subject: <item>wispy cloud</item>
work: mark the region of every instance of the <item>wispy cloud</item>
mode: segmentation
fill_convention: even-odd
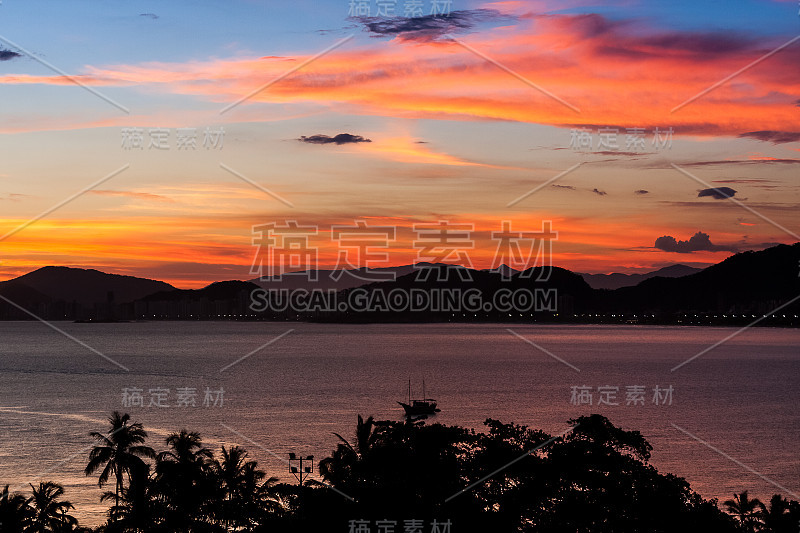
[[[782,131],[773,131],[767,130],[765,131],[758,131],[746,132],[739,135],[740,138],[752,138],[758,140],[775,144],[791,143],[800,141],[800,132]]]
[[[173,202],[171,198],[161,195],[151,193],[143,192],[108,190],[91,190],[88,194],[107,196],[127,197],[147,200],[151,200]]]
[[[800,159],[797,159],[753,156],[749,159],[696,161],[692,162],[683,163],[682,166],[698,167],[707,166],[734,165],[749,165],[772,164],[800,164]]]

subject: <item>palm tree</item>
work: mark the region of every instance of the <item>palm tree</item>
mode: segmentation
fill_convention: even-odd
[[[167,526],[182,531],[194,531],[206,524],[207,512],[210,502],[214,501],[216,495],[213,480],[210,474],[210,465],[214,455],[209,449],[203,446],[201,436],[196,432],[190,432],[184,429],[167,437],[166,442],[170,449],[158,454],[156,466],[156,482],[167,507]]]
[[[374,431],[375,427],[374,418],[371,416],[365,421],[361,415],[358,415],[358,421],[355,436],[355,440],[354,445],[337,433],[334,433],[344,446],[350,450],[358,459],[363,459],[373,446],[378,439],[379,433]]]
[[[137,467],[143,462],[142,458],[151,458],[155,457],[154,449],[143,445],[148,434],[140,423],[129,423],[130,415],[114,411],[109,418],[110,427],[107,434],[96,432],[89,433],[101,444],[92,449],[89,455],[89,461],[85,469],[85,473],[88,477],[102,468],[97,485],[102,487],[113,473],[116,481],[115,490],[115,503],[119,506],[119,500],[123,487],[123,476],[127,473],[129,477],[132,469]]]
[[[128,533],[147,533],[160,531],[159,526],[163,516],[163,512],[160,499],[150,476],[150,466],[142,462],[131,470],[129,486],[122,490],[118,504],[111,507],[109,511],[110,523],[106,531],[110,533],[121,531]],[[101,501],[117,498],[115,492],[107,491],[101,497]]]
[[[759,510],[764,507],[762,502],[756,498],[750,499],[747,490],[739,494],[734,494],[734,498],[725,501],[724,504],[727,508],[728,512],[738,519],[743,530],[747,532],[751,532],[755,531],[757,525],[760,525],[759,520]]]
[[[326,479],[334,483],[340,483],[352,476],[354,468],[359,461],[363,461],[372,449],[380,437],[380,433],[375,430],[374,418],[370,416],[365,420],[359,415],[354,439],[352,443],[337,433],[333,433],[340,441],[332,456],[324,459],[319,464],[320,474]]]
[[[369,462],[385,432],[385,428],[375,423],[372,415],[365,420],[359,415],[354,438],[352,442],[346,439],[337,433],[333,433],[340,441],[332,455],[319,462],[319,471],[324,480],[357,498],[361,497],[360,493],[369,493],[373,491],[375,480],[374,476],[365,477]]]
[[[30,526],[26,529],[26,533],[55,533],[73,530],[78,521],[67,512],[75,507],[68,501],[58,501],[64,492],[63,487],[57,483],[49,482],[40,482],[38,488],[31,485],[32,495],[28,501],[33,511],[31,519]]]
[[[759,516],[764,525],[766,531],[773,533],[797,532],[797,528],[789,513],[790,507],[789,501],[778,494],[774,494],[770,500],[768,508],[762,504],[760,505]]]
[[[249,527],[258,517],[262,511],[274,511],[278,506],[272,494],[272,486],[279,480],[275,476],[263,481],[266,476],[265,472],[257,469],[257,461],[247,459],[248,454],[245,449],[237,446],[227,449],[223,445],[221,461],[214,460],[211,466],[211,470],[217,481],[221,490],[222,503],[219,510],[222,521],[226,528],[233,524],[239,527]]]
[[[203,466],[213,457],[213,453],[202,445],[202,439],[198,432],[189,432],[184,429],[177,433],[173,433],[166,438],[166,444],[172,449],[159,453],[157,457],[159,463],[169,462],[181,465],[186,465]]]
[[[32,510],[28,505],[28,501],[25,496],[18,494],[10,494],[8,485],[7,484],[0,495],[0,524],[4,533],[23,533],[30,522]]]

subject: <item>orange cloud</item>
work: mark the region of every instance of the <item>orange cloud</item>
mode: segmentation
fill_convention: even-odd
[[[197,288],[218,280],[252,278],[251,265],[257,251],[253,244],[252,224],[286,220],[243,215],[226,217],[195,217],[189,216],[133,217],[123,222],[112,219],[63,219],[41,220],[3,243],[4,253],[0,276],[7,279],[50,264],[74,266],[160,279],[180,287]],[[354,219],[366,219],[370,227],[391,226],[397,229],[397,241],[389,243],[389,259],[384,263],[369,266],[407,265],[418,259],[418,248],[413,243],[420,238],[413,225],[445,220],[452,224],[472,224],[471,243],[466,250],[475,268],[491,268],[498,243],[491,233],[502,230],[502,220],[511,220],[513,231],[540,231],[544,220],[552,220],[552,229],[559,234],[553,246],[553,264],[576,271],[610,271],[635,259],[637,267],[676,261],[674,255],[654,249],[652,245],[656,236],[674,232],[680,234],[696,231],[691,227],[663,227],[644,214],[633,222],[610,216],[598,218],[560,216],[544,211],[492,216],[482,213],[430,214],[410,216],[352,215],[315,215],[311,213],[299,213],[294,218],[302,225],[319,224],[319,234],[309,239],[309,245],[318,249],[320,269],[336,266],[340,250],[338,242],[331,240],[330,225],[335,224],[354,226]],[[692,254],[692,260],[717,263],[721,258],[720,253],[705,252]],[[25,221],[15,219],[0,219],[0,231],[4,232]],[[739,239],[736,234],[714,233],[720,242]]]
[[[253,101],[277,103],[326,103],[346,112],[406,117],[481,120],[507,120],[560,125],[618,125],[622,127],[674,127],[679,135],[731,135],[760,130],[790,131],[797,123],[800,109],[793,104],[800,89],[800,77],[795,67],[800,56],[796,46],[787,48],[687,106],[671,114],[673,108],[763,55],[773,46],[744,37],[684,32],[633,31],[627,21],[610,21],[599,15],[538,15],[517,26],[501,28],[467,37],[469,46],[488,55],[498,63],[580,109],[579,114],[457,44],[445,42],[417,43],[380,42],[368,48],[336,50],[254,96]],[[79,80],[89,85],[152,86],[168,92],[196,95],[226,105],[278,77],[307,57],[300,55],[294,58],[242,58],[176,63],[150,63],[91,69]],[[59,76],[8,75],[0,77],[0,83],[39,83],[63,85],[70,82]],[[230,113],[235,117],[245,117],[241,106]]]

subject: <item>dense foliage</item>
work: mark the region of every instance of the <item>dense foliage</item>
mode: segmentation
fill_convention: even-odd
[[[652,447],[639,432],[620,429],[598,414],[571,420],[572,429],[560,437],[488,418],[485,432],[446,425],[359,419],[353,438],[342,437],[334,452],[319,463],[320,481],[308,480],[304,485],[286,484],[266,475],[242,447],[223,448],[216,454],[204,446],[199,434],[185,430],[168,436],[160,453],[147,445],[147,431],[127,415],[114,412],[105,433],[92,432],[97,444],[89,455],[85,473],[98,478],[99,486],[109,488],[101,498],[110,504],[107,523],[94,529],[80,528],[61,486],[47,481],[31,487],[30,495],[9,492],[7,485],[0,495],[0,532],[23,533],[93,531],[99,533],[184,533],[309,531],[347,533],[410,531],[449,533],[489,531],[656,533],[661,532],[733,532],[796,533],[800,522],[800,504],[775,494],[767,505],[743,492],[724,502],[725,512],[719,509],[716,501],[702,499],[683,478],[660,473],[648,463]]]

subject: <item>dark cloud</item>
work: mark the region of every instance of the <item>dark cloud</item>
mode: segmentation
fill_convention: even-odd
[[[796,164],[800,163],[800,159],[789,159],[767,158],[761,159],[731,160],[701,161],[683,163],[684,166],[710,166],[734,164],[761,164],[768,163],[791,164]]]
[[[426,42],[435,41],[449,34],[464,33],[484,22],[516,20],[516,17],[500,13],[499,11],[490,9],[475,9],[471,10],[458,10],[450,12],[449,15],[429,15],[417,17],[355,17],[373,37],[395,37],[403,41],[417,41]]]
[[[334,144],[339,145],[353,143],[372,142],[371,140],[358,135],[354,135],[347,133],[341,133],[332,137],[324,134],[318,134],[310,136],[301,136],[298,140],[305,143],[314,144]]]
[[[668,55],[683,57],[689,55],[700,61],[717,60],[721,57],[736,55],[758,48],[761,42],[743,33],[721,32],[688,32],[684,31],[664,32],[654,35],[640,37],[623,35],[621,31],[629,21],[612,22],[600,15],[593,15],[595,19],[592,24],[587,24],[587,20],[573,19],[571,24],[588,38],[593,38],[607,33],[616,39],[598,39],[595,50],[604,55],[612,55],[633,60]]]
[[[641,189],[639,190],[634,191],[635,194],[640,195],[644,195],[649,194],[649,191]]]
[[[607,194],[605,191],[600,190],[596,188],[595,187],[592,191],[592,192],[601,196],[603,196]]]
[[[766,142],[770,142],[773,144],[780,144],[800,141],[800,132],[775,131],[773,130],[764,130],[760,131],[756,131],[743,133],[737,137],[744,138],[751,138]]]
[[[606,124],[582,123],[563,123],[557,125],[564,128],[577,129],[582,129],[589,130],[593,132],[602,129],[616,129],[619,133],[626,132],[626,127],[620,125]]]
[[[540,15],[534,15],[533,18],[539,20],[549,20],[556,24],[573,30],[582,37],[587,38],[592,38],[604,35],[612,34],[617,30],[623,29],[631,23],[625,20],[613,20],[601,15],[592,13],[590,14],[564,15],[552,15],[548,14]]]
[[[721,187],[717,188],[711,188],[700,190],[698,193],[698,197],[711,197],[715,199],[720,200],[726,199],[734,197],[737,191],[729,187]]]
[[[646,47],[656,50],[671,50],[692,53],[699,53],[704,56],[734,54],[749,50],[758,45],[758,41],[742,33],[736,34],[729,32],[671,32],[642,39],[641,43]]]
[[[143,13],[138,16],[142,17],[151,18],[149,19],[155,20],[159,19],[159,16],[153,13]]]
[[[7,61],[18,58],[18,57],[22,57],[22,54],[10,50],[4,49],[0,49],[0,61]]]
[[[564,189],[573,190],[577,189],[573,186],[556,184],[552,184],[551,186],[557,188]]]
[[[686,253],[690,253],[700,251],[719,251],[738,252],[739,250],[734,246],[716,245],[711,242],[708,234],[699,231],[687,241],[677,240],[672,236],[663,236],[656,239],[654,246],[658,249],[669,252]]]

